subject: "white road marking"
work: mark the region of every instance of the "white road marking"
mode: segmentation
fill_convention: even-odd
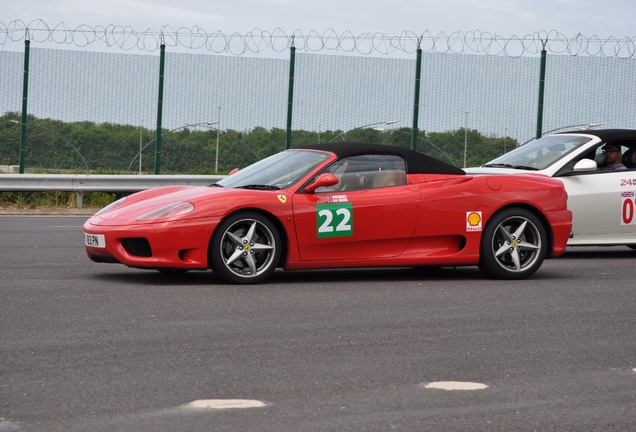
[[[8,421],[0,416],[0,431],[4,432],[5,431],[15,431],[20,429],[19,425],[16,423]]]
[[[208,400],[200,400],[194,401],[188,404],[187,407],[201,409],[222,409],[245,408],[254,408],[267,406],[265,403],[257,400],[231,399],[210,399]]]
[[[470,382],[446,381],[441,381],[437,382],[433,382],[425,384],[424,387],[430,389],[438,389],[451,391],[454,390],[462,390],[466,391],[475,390],[480,390],[488,388],[486,384]]]

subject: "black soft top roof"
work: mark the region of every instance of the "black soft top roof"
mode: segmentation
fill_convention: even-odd
[[[400,156],[405,160],[406,172],[410,174],[449,174],[462,175],[466,173],[461,169],[452,165],[443,162],[424,154],[407,148],[395,146],[357,142],[336,142],[329,143],[296,147],[293,149],[306,149],[326,151],[334,153],[340,159],[352,156],[367,154],[379,154]]]
[[[636,130],[628,129],[600,129],[598,130],[575,130],[556,133],[559,134],[584,134],[591,135],[599,137],[603,141],[609,141],[627,139],[636,139]]]

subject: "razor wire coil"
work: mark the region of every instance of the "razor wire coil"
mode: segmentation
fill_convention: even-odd
[[[419,33],[408,31],[393,36],[381,32],[356,34],[351,31],[337,32],[332,28],[322,32],[314,30],[306,32],[297,29],[289,33],[278,27],[272,31],[256,28],[244,33],[226,33],[219,30],[209,31],[197,26],[173,28],[167,24],[158,29],[137,30],[129,26],[110,25],[102,26],[81,25],[72,27],[63,22],[51,26],[40,18],[27,23],[17,19],[6,23],[0,21],[0,48],[8,44],[28,40],[41,43],[50,43],[84,48],[99,43],[126,51],[133,50],[152,52],[159,50],[161,45],[189,50],[203,50],[216,54],[245,55],[268,52],[281,53],[293,46],[299,51],[312,53],[326,51],[333,51],[345,54],[368,55],[414,54],[420,48],[422,52],[439,53],[466,53],[517,57],[540,54],[543,49],[550,53],[578,56],[633,58],[636,54],[636,36],[612,37],[586,36],[580,33],[570,38],[556,30],[539,31],[523,36],[504,36],[478,30],[433,33],[429,31]]]

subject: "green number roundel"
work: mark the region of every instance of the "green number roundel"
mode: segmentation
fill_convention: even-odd
[[[323,204],[316,206],[317,222],[317,238],[325,238],[343,236],[353,236],[353,216],[352,205],[349,201],[345,203]]]

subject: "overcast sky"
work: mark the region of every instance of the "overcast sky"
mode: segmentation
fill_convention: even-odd
[[[354,35],[379,32],[395,36],[407,31],[419,34],[427,31],[436,34],[443,32],[448,34],[457,31],[468,32],[476,30],[506,37],[527,35],[540,31],[556,30],[569,38],[576,35],[623,38],[636,36],[636,0],[391,0],[384,1],[370,0],[159,0],[18,0],[3,2],[0,22],[5,26],[17,19],[27,24],[40,18],[52,27],[62,22],[72,28],[84,24],[90,26],[107,25],[131,26],[134,30],[158,29],[165,24],[174,28],[198,26],[207,32],[244,33],[256,28],[269,31],[279,28],[289,34],[298,29],[304,33],[314,30],[320,33],[332,28],[338,33],[351,31]]]

